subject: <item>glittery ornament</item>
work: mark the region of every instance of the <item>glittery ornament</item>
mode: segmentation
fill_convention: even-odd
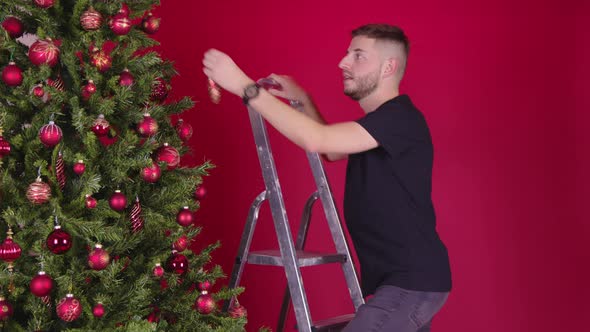
[[[150,116],[149,113],[144,113],[144,116],[142,120],[138,123],[137,128],[138,133],[143,137],[147,137],[155,135],[158,131],[159,126],[158,125],[157,121]]]
[[[191,138],[193,134],[193,130],[192,126],[188,123],[184,122],[181,118],[177,123],[176,127],[176,131],[179,137],[182,141],[186,142]]]
[[[8,33],[12,38],[18,38],[22,36],[24,32],[24,26],[22,22],[18,18],[11,16],[7,16],[1,25]]]
[[[200,295],[197,298],[195,302],[195,306],[198,312],[202,314],[209,314],[214,311],[216,307],[216,303],[215,302],[211,296],[207,291],[202,291]]]
[[[51,67],[55,66],[59,60],[59,56],[60,50],[54,43],[51,39],[45,39],[43,40],[38,40],[32,44],[29,49],[28,56],[30,60],[34,65],[39,66],[43,64],[47,64]]]
[[[215,104],[219,104],[221,97],[221,88],[212,79],[208,79],[208,91],[211,101]]]
[[[150,12],[143,18],[142,22],[142,26],[141,24],[143,31],[144,31],[149,34],[153,34],[157,32],[159,30],[161,18],[157,18]]]
[[[11,87],[15,87],[21,85],[23,80],[23,76],[22,71],[15,63],[11,61],[8,65],[3,68],[2,73],[2,80],[7,86]]]
[[[80,19],[80,23],[83,29],[89,31],[95,30],[99,29],[102,24],[103,20],[102,15],[91,6],[89,9],[82,13]]]
[[[66,184],[65,167],[63,158],[63,154],[59,150],[57,159],[55,165],[55,169],[57,181],[59,186],[60,190],[64,189]]]
[[[229,312],[230,317],[235,318],[240,318],[245,317],[247,316],[247,312],[246,308],[239,303],[237,299],[236,299],[231,307],[228,312]]]
[[[72,247],[72,242],[71,235],[65,231],[60,228],[62,226],[56,225],[53,230],[48,236],[46,242],[47,247],[52,253],[57,254],[62,254],[68,251]]]
[[[112,59],[110,55],[109,55],[104,51],[95,47],[92,51],[90,55],[90,60],[91,64],[97,68],[101,73],[103,73],[107,71],[111,68],[112,64]]]
[[[95,134],[96,136],[101,137],[102,137],[108,134],[110,127],[110,126],[109,122],[105,119],[103,114],[100,114],[97,118],[93,123],[91,129]]]
[[[62,132],[61,128],[54,123],[54,121],[49,121],[49,123],[41,127],[39,131],[39,138],[43,144],[47,147],[53,147],[61,141],[62,137]]]
[[[110,256],[108,252],[102,248],[102,244],[96,244],[94,249],[89,253],[88,257],[87,262],[90,268],[97,271],[102,270],[106,268],[110,262]]]
[[[43,297],[48,296],[53,288],[54,283],[51,277],[43,271],[41,271],[34,277],[33,277],[30,283],[30,290],[32,294],[38,297]]]
[[[168,94],[168,88],[166,83],[162,78],[158,78],[152,85],[152,92],[150,96],[150,100],[158,102],[162,102],[167,98]]]
[[[175,148],[171,146],[167,143],[164,143],[163,146],[158,149],[156,153],[156,157],[158,162],[167,162],[167,169],[170,170],[174,169],[179,166],[180,160],[180,156],[178,152]]]
[[[59,318],[66,322],[71,322],[75,320],[79,317],[82,312],[82,305],[80,301],[71,294],[67,294],[66,297],[61,299],[56,307],[56,311]]]
[[[185,206],[177,213],[176,220],[178,224],[184,227],[186,227],[190,225],[194,222],[194,215],[192,211],[191,212],[188,206]]]
[[[127,205],[127,200],[124,194],[122,194],[120,190],[115,190],[115,193],[110,197],[109,201],[109,205],[113,210],[117,211],[121,211],[125,209]]]
[[[154,162],[153,161],[152,165],[142,168],[141,175],[143,179],[143,180],[149,183],[154,183],[158,181],[161,176],[161,170],[158,164]]]
[[[131,229],[133,233],[136,233],[142,230],[144,226],[144,220],[141,214],[141,205],[138,197],[136,197],[136,200],[134,204],[130,213]]]
[[[41,178],[37,177],[36,181],[30,184],[28,187],[26,195],[29,201],[34,204],[43,204],[49,201],[51,197],[51,188],[47,183],[43,182]]]

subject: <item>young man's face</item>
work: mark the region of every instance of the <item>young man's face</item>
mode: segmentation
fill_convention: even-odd
[[[352,39],[346,54],[339,64],[343,74],[344,94],[355,100],[360,100],[366,97],[376,90],[379,84],[381,77],[381,60],[377,49],[375,45],[376,40],[363,36],[357,36]]]

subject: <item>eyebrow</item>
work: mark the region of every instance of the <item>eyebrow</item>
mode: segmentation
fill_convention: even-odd
[[[355,48],[357,49],[352,50],[352,52],[363,53],[367,53],[367,51],[360,48]],[[351,52],[350,50],[347,50],[347,54]]]

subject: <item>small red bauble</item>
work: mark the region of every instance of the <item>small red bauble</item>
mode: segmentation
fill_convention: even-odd
[[[86,197],[85,202],[85,206],[90,209],[92,209],[96,208],[97,204],[97,200],[93,197],[89,195],[84,196]]]
[[[186,235],[183,235],[177,239],[173,244],[173,249],[179,251],[177,252],[181,252],[188,248],[189,242],[189,241]]]
[[[127,205],[127,201],[126,196],[122,194],[120,190],[115,190],[115,193],[110,197],[109,201],[109,205],[113,210],[117,211],[121,211],[125,209]]]
[[[43,64],[46,64],[52,67],[56,65],[59,59],[59,48],[55,45],[51,39],[46,39],[42,40],[38,40],[31,45],[29,49],[28,56],[30,60],[34,65],[39,66]]]
[[[83,160],[78,160],[75,164],[74,162],[73,169],[74,173],[78,175],[82,175],[84,173],[85,169],[85,164]]]
[[[91,129],[98,137],[102,137],[106,135],[109,132],[110,126],[109,122],[105,119],[103,114],[100,114],[94,122],[91,128]]]
[[[128,69],[124,69],[123,72],[121,72],[119,79],[119,84],[122,86],[128,86],[126,87],[133,85],[134,81],[134,77],[133,76],[129,71]]]
[[[95,47],[90,55],[90,61],[92,65],[96,67],[99,71],[103,73],[110,69],[112,65],[112,57],[102,50],[96,48]]]
[[[45,95],[45,91],[44,90],[43,85],[39,84],[33,88],[33,93],[35,96],[40,98],[44,96]]]
[[[190,225],[194,222],[194,216],[193,212],[189,210],[188,206],[186,206],[178,212],[176,218],[177,223],[184,227],[186,227]]]
[[[164,270],[160,263],[156,263],[153,269],[153,273],[154,277],[159,278],[160,278],[163,276],[164,272]]]
[[[56,307],[56,311],[59,318],[67,322],[71,322],[75,320],[79,317],[82,312],[82,303],[71,294],[67,294],[66,297],[61,299]]]
[[[41,271],[34,277],[33,277],[30,283],[30,290],[32,294],[38,297],[43,297],[49,295],[54,285],[52,278],[43,271]]]
[[[202,186],[198,186],[195,190],[195,191],[194,195],[195,199],[200,200],[204,199],[207,193],[206,188]]]
[[[46,242],[47,247],[52,253],[57,254],[62,254],[66,252],[72,247],[71,235],[60,228],[62,227],[58,225],[53,228],[55,229],[48,235]]]
[[[49,8],[53,6],[54,4],[54,0],[34,0],[35,5],[41,8]]]
[[[11,16],[9,16],[5,18],[6,19],[2,22],[2,26],[8,33],[12,38],[18,38],[23,35],[24,31],[24,26],[22,22],[18,18]]]
[[[195,306],[198,312],[202,314],[209,314],[214,311],[216,307],[216,303],[215,302],[211,296],[207,291],[202,291],[200,295],[197,298],[195,302]]]
[[[4,297],[0,296],[0,321],[7,321],[13,314],[13,308],[12,306]]]
[[[21,85],[23,80],[23,76],[22,71],[15,63],[11,61],[2,71],[2,80],[7,86],[14,87]]]
[[[97,271],[102,270],[106,268],[110,262],[110,255],[106,250],[102,249],[102,245],[96,244],[94,249],[89,253],[88,257],[87,262],[90,268]]]
[[[183,255],[176,252],[176,250],[173,250],[171,255],[168,259],[166,263],[167,270],[181,275],[186,273],[188,270],[188,262],[187,258]]]
[[[125,3],[124,2],[121,6],[121,7],[118,12],[118,14],[121,14],[125,16],[129,16],[130,14],[130,10],[127,4]]]
[[[199,290],[202,291],[207,291],[209,290],[211,286],[211,282],[207,280],[204,281],[199,283],[198,286]]]
[[[12,238],[12,231],[9,229],[7,238],[3,242],[0,246],[0,259],[6,262],[11,263],[13,262],[21,256],[22,250],[18,243],[14,242]]]
[[[89,80],[87,84],[83,87],[82,92],[82,96],[84,100],[88,100],[96,91],[96,86],[93,81],[94,80]]]
[[[180,161],[180,156],[178,152],[175,148],[171,146],[167,143],[164,143],[163,146],[158,149],[157,154],[157,161],[162,162],[167,162],[167,169],[170,170],[175,169],[179,165]]]
[[[161,170],[158,164],[154,162],[151,166],[146,167],[142,169],[141,174],[143,180],[149,183],[154,183],[158,181],[161,176]]]
[[[152,92],[150,96],[151,101],[163,102],[166,98],[168,94],[168,88],[165,81],[161,78],[159,78],[153,83],[152,88]]]
[[[99,302],[94,306],[92,311],[94,316],[94,317],[99,318],[103,317],[104,313],[105,315],[105,310],[103,304]]]
[[[39,131],[39,138],[43,144],[47,147],[53,147],[61,141],[62,137],[62,131],[60,127],[56,125],[53,121],[49,121],[49,123],[41,127]]]
[[[193,133],[193,129],[191,125],[187,123],[185,123],[181,118],[176,125],[176,130],[178,135],[180,139],[186,142],[192,137]]]
[[[11,148],[10,144],[7,140],[6,141],[2,135],[1,130],[0,132],[0,158],[2,158],[10,154]]]
[[[112,17],[109,21],[109,26],[113,32],[117,35],[126,35],[130,31],[132,27],[132,23],[128,16],[128,15],[123,14],[119,13]]]
[[[92,7],[91,7],[83,13],[80,18],[80,23],[83,29],[87,31],[90,31],[99,29],[102,23],[103,19],[101,14]]]
[[[46,183],[42,181],[42,180],[39,176],[35,182],[31,183],[28,188],[26,194],[27,198],[31,203],[36,204],[43,204],[49,201],[51,197],[51,190],[50,186]]]
[[[231,307],[228,312],[229,312],[230,317],[235,318],[247,317],[247,310],[241,305],[239,303],[236,299]]]
[[[160,18],[156,18],[151,12],[149,13],[148,13],[146,17],[143,18],[142,23],[142,30],[149,34],[153,34],[157,32],[159,30],[160,24]]]
[[[138,123],[137,128],[138,133],[143,137],[147,137],[155,135],[157,132],[159,127],[157,121],[151,117],[148,113],[145,113],[143,119]]]

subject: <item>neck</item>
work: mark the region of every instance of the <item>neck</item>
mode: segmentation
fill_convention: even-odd
[[[375,92],[368,96],[358,101],[361,107],[365,113],[369,113],[375,110],[384,103],[398,96],[399,94],[399,90],[396,86],[395,88],[391,89],[376,90]]]

